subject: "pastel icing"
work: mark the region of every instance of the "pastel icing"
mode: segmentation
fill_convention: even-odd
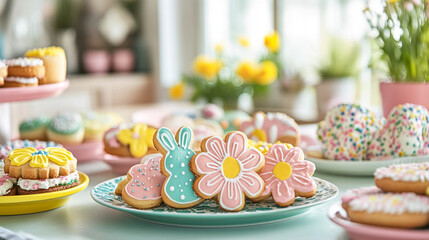
[[[2,196],[8,194],[13,186],[16,184],[16,180],[15,178],[11,178],[9,175],[4,172],[4,163],[1,159],[0,162],[0,196]]]
[[[382,167],[377,169],[374,174],[375,178],[379,179],[390,178],[395,181],[416,182],[420,182],[429,181],[429,162],[424,162],[420,163],[416,163],[404,164],[392,165],[388,167]]]
[[[48,128],[54,132],[62,134],[72,134],[77,132],[83,128],[82,118],[81,115],[75,112],[61,112],[54,116],[48,126]]]
[[[319,123],[317,133],[319,139],[322,143],[322,151],[324,158],[332,160],[357,161],[368,160],[367,155],[369,146],[376,132],[380,130],[386,120],[381,115],[377,115],[369,110],[356,104],[340,104],[329,110],[324,120]]]
[[[3,79],[5,80],[3,81],[14,82],[25,84],[34,84],[38,83],[38,78],[34,77],[29,78],[19,77],[9,76]]]
[[[255,141],[251,139],[249,139],[248,142],[249,146],[256,148],[258,150],[265,155],[266,154],[267,154],[269,150],[273,145],[272,143],[269,143],[261,141]],[[282,144],[286,146],[288,148],[292,148],[293,146],[293,145],[285,143],[278,142],[274,143],[277,144]]]
[[[239,129],[245,133],[251,139],[258,141],[262,141],[271,143],[275,143],[280,137],[285,136],[299,136],[299,128],[295,121],[290,117],[283,113],[275,112],[270,112],[266,114],[259,112],[254,115],[253,120],[250,121],[246,121],[241,124]]]
[[[156,200],[161,198],[161,193],[163,184],[166,178],[161,172],[160,167],[161,169],[160,162],[163,154],[151,154],[146,160],[143,164],[138,164],[131,167],[128,173],[131,177],[130,182],[126,184],[125,189],[126,193],[133,198],[139,200]]]
[[[372,194],[375,194],[382,193],[384,192],[380,189],[374,186],[370,187],[364,187],[355,189],[347,190],[344,194],[341,199],[342,203],[348,203],[353,200],[361,196]]]
[[[28,58],[24,57],[26,58],[19,58],[6,60],[5,62],[7,66],[11,66],[28,67],[37,66],[41,66],[43,65],[43,61],[41,59],[35,58]]]
[[[315,165],[308,161],[304,160],[304,154],[302,150],[296,147],[290,148],[283,144],[274,144],[269,150],[265,156],[265,166],[260,173],[260,175],[264,181],[266,186],[262,196],[266,196],[271,194],[275,202],[286,204],[295,198],[295,191],[306,193],[314,191],[317,186],[315,182],[311,177],[314,173],[315,169]]]
[[[0,146],[0,159],[4,159],[4,158],[8,157],[10,151],[17,149],[29,147],[32,147],[38,150],[50,147],[62,147],[62,145],[51,141],[45,142],[46,141],[41,141],[35,140],[37,141],[21,140],[15,140],[13,141],[9,141],[4,144]]]
[[[193,131],[188,127],[182,127],[178,133],[176,133],[178,141],[177,142],[172,132],[166,128],[159,129],[156,135],[157,142],[159,143],[166,152],[163,161],[164,170],[169,174],[163,186],[163,191],[168,199],[178,204],[184,205],[186,204],[197,203],[201,200],[195,193],[192,187],[195,177],[189,167],[189,162],[195,153],[191,148]]]
[[[19,130],[20,132],[31,131],[37,129],[41,127],[45,127],[49,124],[50,120],[50,118],[46,116],[41,116],[37,117],[24,120],[19,126]]]
[[[368,158],[389,157],[401,157],[406,156],[429,155],[429,114],[427,109],[420,105],[408,104],[403,104],[396,107],[391,111],[383,128],[375,134],[374,141],[371,142],[368,153]]]
[[[351,209],[355,211],[364,211],[368,213],[382,213],[394,215],[406,213],[418,213],[429,214],[429,198],[425,196],[420,196],[413,193],[381,193],[379,194],[370,194],[361,196],[351,200],[348,204]]]
[[[51,147],[39,150],[35,148],[31,147],[27,147],[25,148],[12,150],[9,154],[8,158],[10,161],[12,166],[20,166],[25,164],[29,162],[30,167],[37,168],[44,168],[48,167],[49,163],[51,162],[61,166],[65,166],[68,162],[74,159],[73,155],[68,151],[63,148]]]
[[[115,115],[116,114],[105,112],[101,112],[89,111],[81,114],[85,131],[94,132],[104,132],[106,131],[114,125],[119,123],[121,121],[120,117]]]
[[[32,49],[27,51],[25,54],[26,57],[34,57],[39,58],[47,55],[50,56],[64,56],[65,54],[65,50],[60,47],[54,46],[50,46],[52,47],[40,48]]]
[[[21,189],[30,191],[35,190],[44,189],[48,189],[52,187],[62,186],[66,186],[74,183],[79,181],[79,176],[78,171],[75,171],[66,176],[61,176],[57,178],[45,179],[40,179],[36,180],[30,179],[24,179],[20,178],[17,184]]]
[[[129,129],[133,128],[134,124],[132,123],[123,123],[108,129],[104,135],[104,140],[109,146],[113,148],[117,148],[121,147],[121,145],[117,137],[118,133],[123,129],[125,129],[129,128]]]
[[[245,201],[244,192],[249,198],[254,198],[260,195],[264,189],[264,180],[254,171],[264,166],[264,156],[256,149],[248,146],[248,140],[245,134],[241,132],[233,132],[227,136],[226,140],[224,141],[218,137],[212,137],[205,141],[205,150],[197,155],[194,161],[198,174],[202,176],[194,187],[198,189],[207,199],[219,194],[219,203],[222,209],[233,211],[239,210]]]
[[[149,126],[141,123],[134,125],[132,129],[128,129],[128,128],[120,130],[117,136],[119,142],[124,145],[129,145],[130,152],[133,157],[142,157],[147,153],[149,148],[154,148],[153,142],[152,140],[155,133],[156,129]]]

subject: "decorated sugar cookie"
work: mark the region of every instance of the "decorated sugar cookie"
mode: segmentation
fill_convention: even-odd
[[[312,197],[316,192],[317,186],[315,182],[311,177],[315,170],[314,164],[308,161],[304,160],[304,155],[301,149],[296,147],[292,147],[282,144],[274,144],[269,149],[265,156],[265,166],[260,173],[260,175],[265,182],[266,187],[258,201],[272,196],[277,205],[284,207],[291,205],[295,201],[295,197]]]
[[[414,193],[368,193],[356,197],[349,201],[346,208],[348,216],[352,221],[372,225],[401,228],[416,228],[426,226],[429,222],[429,218],[427,217],[429,213],[429,198],[425,196],[417,195]]]
[[[161,194],[162,186],[164,182],[166,177],[161,174],[160,167],[161,169],[160,163],[162,156],[161,154],[150,154],[146,159],[144,163],[135,165],[129,169],[127,176],[126,183],[119,184],[118,187],[123,187],[122,190],[115,190],[122,193],[122,197],[126,203],[136,208],[141,209],[145,209],[154,207],[160,205],[162,202]]]
[[[205,199],[209,199],[216,196],[222,209],[228,211],[239,211],[244,207],[245,201],[245,196],[251,198],[255,198],[259,197],[264,189],[264,182],[261,177],[257,174],[264,166],[264,157],[262,153],[253,147],[249,147],[247,138],[245,134],[241,132],[232,132],[227,134],[224,141],[218,137],[214,137],[206,138],[201,144],[202,152],[197,154],[191,161],[191,169],[198,177],[194,184],[194,189],[199,196]]]
[[[263,112],[258,112],[254,115],[252,120],[242,122],[239,128],[241,132],[242,131],[251,139],[257,141],[261,141],[270,143],[274,143],[278,141],[285,143],[289,143],[295,146],[298,146],[300,138],[300,131],[298,126],[294,120],[286,114],[277,112],[264,114]]]
[[[429,189],[429,162],[423,162],[421,163],[416,163],[404,164],[392,165],[388,167],[382,167],[377,169],[374,174],[375,178],[375,185],[384,191],[389,192],[413,192],[418,194],[425,195],[427,190]]]
[[[429,155],[429,113],[427,109],[420,105],[408,104],[403,104],[395,107],[390,113],[383,128],[375,134],[374,138],[369,147],[368,154],[368,158],[385,158],[409,156]]]
[[[189,162],[196,153],[191,149],[193,138],[192,130],[188,127],[182,127],[176,132],[176,138],[168,128],[160,128],[155,134],[153,142],[156,148],[163,156],[161,163],[161,172],[166,178],[162,188],[162,199],[164,203],[171,207],[180,208],[186,208],[191,207],[199,203],[203,200],[196,195],[192,187],[195,177],[189,169]]]

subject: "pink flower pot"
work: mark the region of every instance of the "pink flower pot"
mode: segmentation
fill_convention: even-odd
[[[400,104],[410,103],[415,104],[421,105],[429,109],[429,83],[403,83],[381,82],[380,85],[380,90],[382,99],[383,111],[384,116],[387,117],[390,112],[392,108]]]
[[[88,50],[84,52],[83,57],[83,62],[84,70],[89,73],[105,73],[109,71],[110,70],[111,60],[110,54],[105,50]]]

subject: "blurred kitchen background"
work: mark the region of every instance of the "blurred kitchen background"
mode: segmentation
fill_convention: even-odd
[[[369,27],[364,12],[367,2],[360,0],[160,0],[0,0],[0,58],[10,58],[21,56],[30,48],[58,45],[66,50],[70,86],[62,95],[52,98],[11,104],[12,123],[16,123],[24,117],[33,116],[40,112],[51,114],[63,109],[82,111],[90,109],[119,109],[123,106],[131,106],[159,102],[172,101],[169,91],[182,80],[183,74],[193,72],[193,60],[199,55],[214,56],[221,51],[241,58],[256,59],[267,51],[263,38],[274,31],[279,35],[281,47],[277,54],[281,66],[278,79],[269,86],[268,94],[251,98],[249,111],[258,110],[286,112],[300,122],[314,122],[324,116],[318,116],[318,107],[322,109],[339,102],[355,102],[379,111],[381,106],[377,80],[383,77],[369,69],[373,43],[368,36]],[[190,92],[186,91],[179,101],[185,101],[191,98]],[[315,94],[318,89],[325,93],[333,91],[328,97]]]

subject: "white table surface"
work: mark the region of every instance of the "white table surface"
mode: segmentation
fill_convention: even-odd
[[[277,223],[247,227],[223,228],[218,229],[200,228],[191,228],[175,227],[146,222],[130,214],[105,207],[92,200],[90,193],[93,186],[108,179],[119,176],[111,171],[108,165],[101,161],[78,164],[78,170],[87,174],[90,179],[88,188],[72,196],[69,202],[63,207],[46,212],[15,216],[0,216],[0,226],[16,232],[26,232],[42,239],[152,239],[209,239],[269,239],[305,239],[348,239],[346,232],[340,227],[331,222],[327,216],[327,212],[330,206],[339,200],[341,195],[346,189],[373,185],[373,178],[351,177],[329,175],[316,172],[315,176],[330,181],[339,187],[340,193],[335,199],[314,207],[299,217]]]

